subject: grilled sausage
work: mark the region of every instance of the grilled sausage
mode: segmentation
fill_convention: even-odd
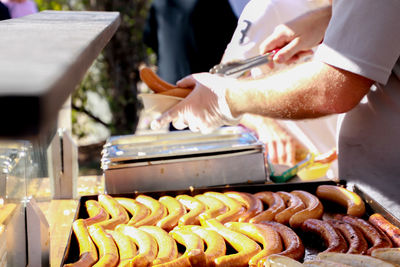
[[[307,233],[310,232],[319,235],[323,240],[327,249],[322,252],[339,252],[343,253],[347,251],[348,247],[346,242],[342,235],[336,231],[334,227],[330,224],[328,222],[316,219],[308,219],[304,221],[301,227],[302,231]]]
[[[322,217],[323,211],[323,207],[321,203],[317,197],[310,193],[305,191],[300,190],[296,190],[291,192],[291,194],[293,194],[299,197],[302,201],[305,204],[306,208],[297,212],[290,218],[289,223],[292,228],[299,228],[305,220],[312,218],[313,219],[319,219]]]
[[[359,195],[345,188],[333,185],[319,185],[316,191],[316,195],[321,199],[325,199],[330,201],[335,202],[343,206],[347,207],[347,214],[359,217],[362,217],[365,213],[365,206],[364,202]]]
[[[111,216],[111,218],[107,220],[102,221],[95,224],[105,228],[103,229],[113,230],[117,225],[126,223],[129,221],[129,217],[126,211],[123,206],[122,206],[112,197],[108,195],[99,194],[98,198],[99,202],[102,206]]]
[[[356,254],[365,254],[368,248],[368,244],[361,231],[350,224],[347,223],[339,220],[329,220],[328,223],[329,223],[337,230],[341,233],[346,240],[349,245],[348,251],[345,253]]]
[[[381,214],[375,213],[369,217],[368,221],[372,224],[377,228],[383,231],[391,240],[394,246],[399,247],[400,247],[400,229],[394,225],[384,218]]]
[[[239,217],[238,221],[241,222],[248,222],[251,218],[260,213],[263,211],[263,206],[262,201],[251,194],[243,192],[230,191],[225,193],[227,196],[237,200],[238,201],[246,208],[246,211]]]
[[[285,209],[286,208],[285,204],[283,200],[277,193],[266,191],[262,192],[259,192],[254,195],[257,198],[268,205],[268,208],[252,218],[251,218],[249,222],[254,223],[258,223],[262,221],[272,221],[277,213]]]
[[[299,197],[293,194],[287,192],[281,191],[276,193],[283,199],[285,203],[287,208],[279,212],[275,215],[274,220],[282,224],[288,224],[291,217],[293,215],[297,212],[302,210],[305,209],[305,205]]]
[[[134,226],[137,222],[143,219],[149,215],[150,214],[150,210],[144,205],[133,199],[120,197],[115,198],[115,200],[127,210],[132,216],[129,221],[128,225]]]
[[[167,232],[171,230],[177,225],[179,220],[186,212],[185,208],[177,199],[170,196],[164,196],[159,199],[160,203],[164,205],[167,209],[168,211],[168,215],[163,218],[159,221],[158,221],[156,225],[161,228],[167,231]]]
[[[96,223],[109,219],[109,215],[106,211],[100,204],[98,201],[94,200],[88,200],[85,202],[85,206],[89,216],[89,218],[85,219],[86,226],[89,226]]]

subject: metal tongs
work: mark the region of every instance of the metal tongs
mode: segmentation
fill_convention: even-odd
[[[212,68],[211,68],[209,72],[213,74],[218,74],[226,76],[233,76],[237,77],[243,74],[245,71],[260,65],[265,64],[271,61],[273,56],[277,53],[279,49],[277,49],[262,55],[260,55],[243,60],[230,62],[226,63],[223,63],[216,65]]]

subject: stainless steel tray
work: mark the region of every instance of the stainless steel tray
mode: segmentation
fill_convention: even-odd
[[[141,136],[127,136],[111,137],[106,144],[102,152],[102,167],[105,177],[105,185],[107,193],[121,193],[139,190],[153,191],[157,190],[186,189],[191,187],[215,186],[228,184],[259,183],[268,180],[264,157],[264,146],[249,132],[239,127],[227,127],[211,134],[204,135],[187,131]]]

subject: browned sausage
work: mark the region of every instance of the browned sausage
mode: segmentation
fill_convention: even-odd
[[[327,248],[322,252],[339,252],[343,253],[347,251],[348,247],[346,242],[342,235],[336,231],[334,227],[330,224],[328,222],[316,219],[308,219],[304,221],[301,227],[302,231],[306,233],[310,232],[319,235],[323,240]]]
[[[372,224],[376,227],[380,229],[386,234],[387,234],[393,243],[394,246],[399,247],[400,247],[400,229],[394,225],[384,218],[381,214],[375,213],[369,217],[369,222]]]
[[[373,250],[379,248],[383,248],[392,247],[392,244],[390,240],[386,235],[381,232],[371,224],[367,222],[367,221],[360,218],[353,216],[347,215],[342,217],[342,221],[349,223],[359,228],[364,235],[367,240],[372,246],[367,250],[367,254],[370,255]]]
[[[277,222],[284,224],[288,224],[291,217],[293,215],[297,212],[302,210],[305,209],[305,205],[299,197],[293,194],[287,192],[281,191],[276,193],[284,200],[284,201],[287,207],[287,208],[281,211],[276,214],[274,220]]]
[[[368,244],[361,231],[350,224],[339,220],[329,220],[328,222],[337,230],[341,233],[348,243],[349,244],[349,248],[346,253],[355,254],[365,254],[368,248]]]
[[[268,191],[264,191],[262,192],[257,193],[253,196],[260,199],[264,204],[265,202],[268,206],[268,209],[263,211],[248,221],[251,223],[258,223],[262,221],[272,221],[277,213],[285,209],[285,204],[282,198],[276,193]]]
[[[298,261],[302,260],[304,256],[305,250],[304,246],[299,236],[290,228],[280,223],[276,222],[271,222],[264,221],[260,224],[264,224],[272,227],[274,230],[278,232],[282,240],[285,247],[285,249],[281,252],[277,254],[288,257],[289,257]]]

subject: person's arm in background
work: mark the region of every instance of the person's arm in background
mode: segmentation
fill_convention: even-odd
[[[293,68],[275,74],[263,79],[252,81],[239,81],[223,78],[209,74],[196,74],[188,77],[179,82],[179,86],[195,87],[192,93],[184,100],[165,113],[153,123],[153,127],[172,121],[179,121],[193,129],[205,132],[224,124],[237,123],[236,117],[245,113],[249,113],[281,119],[297,119],[314,118],[348,111],[354,107],[368,91],[373,81],[359,75],[319,62],[310,62],[298,65]],[[301,30],[308,29],[318,31],[311,36],[323,36],[321,29],[310,27],[310,24],[314,24],[315,15],[307,20],[300,20],[298,24],[294,21],[297,31],[307,33]],[[299,46],[293,46],[294,51],[300,52]],[[320,42],[321,37],[315,39]],[[311,48],[303,46],[302,49]]]

